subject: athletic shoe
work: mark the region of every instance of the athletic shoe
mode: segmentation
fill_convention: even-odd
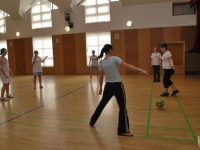
[[[94,127],[94,123],[90,122],[89,125],[92,127]]]
[[[0,100],[3,101],[7,101],[8,99],[4,97],[0,97]]]
[[[174,96],[178,93],[180,92],[177,90],[176,90],[172,92],[171,96]]]
[[[11,95],[7,95],[6,98],[13,98],[15,97]]]
[[[169,96],[169,93],[167,93],[163,92],[160,96]]]
[[[132,137],[133,135],[134,134],[130,132],[128,133],[118,134],[119,136],[123,136]]]

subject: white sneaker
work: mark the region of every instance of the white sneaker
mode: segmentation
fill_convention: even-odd
[[[4,97],[0,97],[0,100],[3,101],[7,101],[8,99]]]

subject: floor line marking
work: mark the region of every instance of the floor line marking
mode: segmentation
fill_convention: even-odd
[[[45,103],[35,107],[35,108],[29,110],[19,114],[19,115],[16,116],[1,123],[0,122],[0,126],[1,126],[18,118],[33,111],[38,109],[44,106],[49,104],[50,103],[54,102],[53,99],[52,101]],[[88,86],[88,84],[83,86],[82,86],[77,89],[74,90],[66,94],[64,94],[64,95],[59,97],[55,99],[55,101],[59,100],[61,98],[71,94],[87,86]]]
[[[194,131],[190,123],[184,110],[177,96],[176,95],[176,100],[181,110],[187,124],[192,134],[194,141],[198,142],[197,141],[197,136],[196,136]]]
[[[148,114],[148,119],[146,129],[146,137],[149,137],[150,121],[151,115],[152,103],[152,99],[153,87],[153,83],[152,83],[150,97],[150,102]]]
[[[118,136],[117,133],[100,132],[94,131],[89,130],[90,129],[92,128],[90,126],[89,129],[87,130],[81,129],[66,128],[62,127],[58,127],[43,125],[37,125],[25,123],[15,122],[10,122],[10,124],[14,124],[26,126],[29,126],[37,128],[51,129],[60,130],[64,130],[74,132],[88,133],[93,134],[105,135],[110,136]],[[196,141],[192,140],[185,139],[173,138],[159,138],[153,137],[137,136],[135,135],[132,137],[129,138],[134,138],[132,139],[137,138],[149,139],[160,140],[166,140],[180,142],[192,142],[192,143]]]

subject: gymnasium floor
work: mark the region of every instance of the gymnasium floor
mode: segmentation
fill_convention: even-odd
[[[43,89],[39,89],[39,85],[36,89],[33,89],[32,80],[32,76],[17,76],[13,77],[11,87],[11,93],[16,97],[7,101],[0,101],[0,150],[112,150],[180,150],[198,150],[197,136],[200,136],[200,93],[199,89],[200,83],[200,76],[188,76],[174,75],[172,79],[180,92],[176,97],[162,97],[158,96],[163,92],[163,87],[162,83],[152,83],[152,76],[135,75],[131,76],[122,76],[123,82],[125,87],[127,100],[127,105],[131,131],[134,133],[134,137],[121,137],[117,136],[118,113],[119,110],[114,96],[104,110],[94,128],[89,127],[88,123],[93,112],[101,99],[101,95],[98,94],[98,83],[93,75],[93,82],[89,82],[89,76],[43,76]],[[165,105],[163,109],[158,109],[155,105],[155,101],[159,99],[165,100]]]

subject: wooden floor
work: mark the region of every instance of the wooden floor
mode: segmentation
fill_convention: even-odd
[[[104,110],[94,128],[89,127],[88,123],[93,112],[101,99],[101,95],[98,95],[98,84],[95,77],[93,77],[93,82],[89,83],[89,76],[43,76],[43,89],[33,89],[32,80],[32,76],[17,76],[13,77],[11,87],[11,93],[16,97],[5,102],[0,102],[0,150],[112,150],[199,150],[197,142],[197,136],[200,136],[200,76],[185,76],[174,75],[172,79],[180,92],[177,97],[162,97],[158,96],[163,92],[163,87],[162,83],[152,83],[152,76],[122,76],[127,98],[127,105],[131,130],[134,134],[134,137],[121,137],[117,136],[118,113],[119,110],[114,96]],[[159,99],[165,100],[165,105],[163,109],[158,109],[155,105],[155,101]]]

